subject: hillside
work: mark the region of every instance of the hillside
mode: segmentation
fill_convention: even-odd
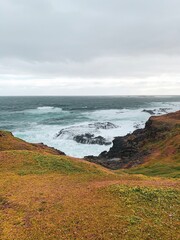
[[[65,155],[64,153],[56,149],[47,146],[42,143],[36,144],[31,144],[24,141],[20,139],[13,136],[11,132],[3,131],[1,129],[0,134],[0,151],[7,150],[26,150],[40,152],[44,152],[57,155]]]
[[[132,168],[127,172],[136,173],[142,173],[148,175],[165,175],[173,177],[179,177],[180,167],[180,111],[168,114],[161,116],[154,116],[149,119],[146,124],[144,129],[140,129],[136,130],[131,134],[129,134],[124,137],[118,137],[114,139],[112,148],[107,152],[102,153],[97,157],[91,156],[85,157],[88,161],[97,163],[111,169],[118,169],[122,168],[127,169]]]
[[[98,239],[103,240],[116,239],[129,240],[133,239],[137,240],[164,239],[162,240],[177,239],[179,235],[178,228],[178,221],[179,217],[178,206],[180,200],[179,187],[179,181],[176,179],[148,177],[141,175],[130,174],[123,171],[115,172],[86,161],[65,156],[62,152],[56,150],[40,144],[31,144],[14,137],[10,132],[0,131],[0,240],[44,240],[75,239],[79,240],[88,239]]]

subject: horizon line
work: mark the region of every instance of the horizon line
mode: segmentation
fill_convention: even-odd
[[[130,95],[126,94],[122,94],[120,95],[0,95],[0,97],[129,97],[133,96],[138,97],[152,97],[150,96],[157,97],[162,97],[162,96],[166,97],[170,96],[174,97],[179,96],[180,98],[180,95],[174,94],[175,95],[167,94],[154,94],[156,95],[150,94],[141,94],[143,95],[139,94],[135,95],[136,94],[128,94]]]

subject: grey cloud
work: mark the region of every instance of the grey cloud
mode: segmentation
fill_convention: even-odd
[[[10,75],[25,76],[29,76],[29,79],[34,78],[47,78],[64,76],[66,77],[101,78],[106,77],[120,78],[145,77],[164,74],[179,74],[180,54],[180,13],[179,15],[180,4],[180,0],[153,0],[149,1],[143,0],[25,0],[0,0],[0,67],[1,81]]]
[[[57,78],[61,76],[66,77],[75,78],[79,77],[86,78],[130,78],[134,77],[143,78],[150,76],[157,76],[163,74],[180,74],[179,70],[180,62],[180,56],[155,55],[150,55],[138,56],[111,57],[107,57],[97,58],[81,62],[67,60],[63,62],[37,61],[27,61],[16,59],[7,59],[1,60],[0,69],[0,73],[3,75],[9,74],[12,75],[28,75],[31,80],[31,75],[37,78]]]
[[[149,53],[170,54],[180,54],[180,48],[179,44],[180,38],[180,16],[179,14],[180,2],[175,0],[153,0],[149,1],[139,0],[68,0],[64,1],[60,0],[31,0],[26,1],[20,0],[0,0],[0,28],[1,34],[0,43],[1,47],[0,54],[1,57],[16,57],[28,60],[46,61],[58,61],[75,60],[82,61],[91,58],[113,55],[133,55]]]

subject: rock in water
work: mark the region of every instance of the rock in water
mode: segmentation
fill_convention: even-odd
[[[58,132],[60,133],[57,133],[55,137],[57,138],[62,137],[64,137],[66,135],[72,135],[72,134],[69,128],[65,128],[63,129],[62,129]]]
[[[92,124],[87,125],[91,128],[102,129],[113,129],[118,127],[118,126],[110,122],[96,122]]]
[[[151,115],[155,115],[155,110],[149,110],[145,109],[141,112],[145,112],[150,114]]]
[[[97,133],[101,133],[97,130],[102,129],[104,129],[105,130],[117,128],[118,126],[110,122],[96,122],[94,123],[87,124],[85,125],[71,126],[61,129],[55,136],[55,138],[65,138],[72,139],[77,136],[77,132],[79,136],[80,135],[84,134],[84,135],[88,132],[90,134],[96,133],[97,136]],[[100,140],[100,135],[99,138]],[[102,138],[101,141],[103,140]]]
[[[112,143],[108,141],[103,137],[101,136],[97,136],[97,138],[94,134],[86,133],[87,134],[83,134],[74,136],[73,140],[74,140],[79,143],[84,144],[92,144],[105,145],[109,145]]]

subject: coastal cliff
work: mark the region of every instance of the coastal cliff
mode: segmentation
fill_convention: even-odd
[[[109,151],[102,152],[99,156],[88,156],[84,158],[87,160],[96,163],[108,168],[113,169],[128,168],[136,166],[144,163],[148,161],[156,156],[160,157],[163,153],[164,157],[169,154],[169,158],[173,158],[180,150],[180,111],[168,114],[160,116],[155,116],[151,117],[146,123],[144,129],[140,129],[136,130],[131,134],[129,134],[123,137],[116,137],[113,141],[113,145]]]
[[[7,240],[62,239],[134,239],[138,236],[142,239],[178,239],[177,227],[179,219],[178,213],[179,201],[179,166],[180,154],[179,117],[178,113],[150,119],[147,123],[145,129],[135,131],[134,133],[114,140],[114,144],[110,151],[102,154],[97,160],[107,162],[114,162],[127,168],[114,171],[84,160],[70,157],[59,151],[41,144],[31,144],[13,136],[10,132],[0,131],[0,240]],[[117,161],[111,159],[117,158]]]
[[[34,143],[29,143],[13,136],[14,135],[10,132],[0,130],[0,151],[15,150],[25,150],[32,151],[49,153],[55,155],[65,155],[65,153],[52,147],[50,147],[42,143],[32,144]]]

